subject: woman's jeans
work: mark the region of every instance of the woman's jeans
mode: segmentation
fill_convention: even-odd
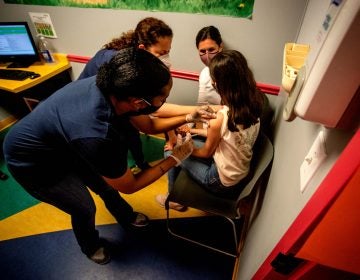
[[[16,172],[11,172],[15,179],[23,186],[25,190],[38,200],[48,203],[58,208],[71,216],[71,221],[74,233],[83,253],[88,256],[92,255],[101,245],[98,232],[95,227],[95,219],[96,207],[93,199],[87,187],[101,197],[110,213],[115,217],[118,223],[127,228],[135,217],[132,207],[122,198],[116,190],[106,184],[100,176],[94,175],[85,176],[73,173],[70,173],[65,176],[54,185],[43,187],[37,187],[33,180],[31,183],[28,176],[22,176]]]

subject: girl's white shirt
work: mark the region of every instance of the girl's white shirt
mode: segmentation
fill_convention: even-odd
[[[253,153],[252,149],[258,135],[260,127],[260,120],[255,124],[244,130],[241,124],[236,127],[240,130],[237,132],[232,132],[227,128],[228,116],[228,112],[229,108],[227,106],[223,106],[219,112],[223,114],[223,120],[221,128],[221,139],[213,157],[216,164],[220,179],[224,186],[232,186],[236,184],[249,173],[250,163]]]

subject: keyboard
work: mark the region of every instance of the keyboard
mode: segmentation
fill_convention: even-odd
[[[0,79],[15,80],[21,81],[26,79],[30,77],[31,78],[33,79],[40,76],[40,75],[34,72],[30,71],[10,69],[0,69]]]

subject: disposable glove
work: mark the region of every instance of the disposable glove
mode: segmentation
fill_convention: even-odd
[[[193,142],[190,133],[187,133],[185,138],[183,138],[179,133],[177,136],[177,142],[175,146],[172,151],[172,154],[169,156],[175,159],[177,163],[176,166],[179,166],[183,160],[190,156],[193,150]]]
[[[214,118],[216,118],[216,112],[208,105],[201,105],[203,106],[199,106],[191,113],[186,115],[186,120],[188,123],[195,122],[200,122],[208,124],[208,120]]]

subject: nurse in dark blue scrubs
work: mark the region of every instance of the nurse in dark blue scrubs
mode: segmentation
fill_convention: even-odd
[[[120,196],[118,192],[133,193],[151,184],[174,166],[178,164],[192,152],[192,142],[189,137],[184,141],[179,141],[171,156],[152,167],[135,175],[130,170],[127,165],[128,142],[124,130],[130,123],[139,130],[149,134],[160,133],[198,119],[201,115],[198,109],[187,115],[181,115],[170,118],[150,118],[149,114],[157,110],[166,100],[172,86],[172,80],[168,67],[153,55],[146,51],[136,48],[121,50],[107,63],[100,67],[98,75],[70,83],[39,104],[34,110],[14,125],[5,137],[3,150],[8,169],[16,180],[33,196],[62,210],[71,216],[72,227],[79,245],[83,253],[96,263],[105,264],[110,260],[110,256],[95,227],[95,217],[96,207],[88,188],[101,197],[109,211],[124,228],[146,226],[149,220],[144,214],[133,211],[132,207]]]

